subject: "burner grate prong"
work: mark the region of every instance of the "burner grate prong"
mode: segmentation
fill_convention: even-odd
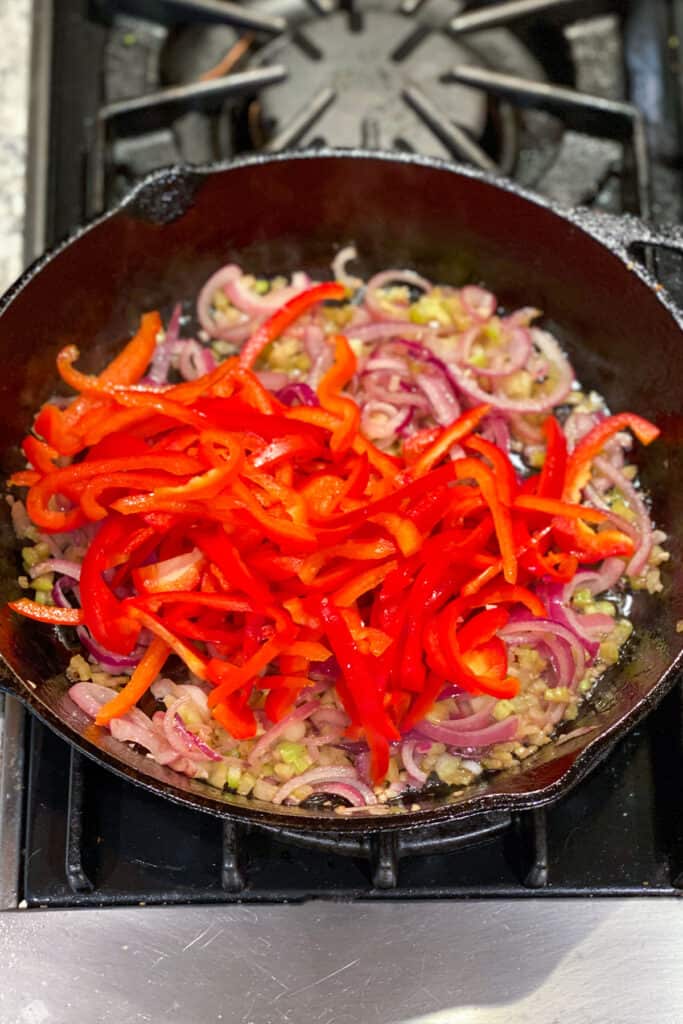
[[[83,757],[72,747],[70,752],[65,854],[65,873],[69,889],[76,894],[93,892],[94,886],[83,866],[84,804],[84,784]]]
[[[485,7],[461,13],[453,17],[448,24],[449,31],[457,35],[501,27],[517,20],[525,18],[532,18],[547,14],[556,8],[576,4],[577,0],[505,0],[505,2],[494,3]]]
[[[315,124],[334,101],[337,94],[332,88],[328,87],[311,97],[290,122],[286,125],[263,147],[266,152],[274,152],[297,144],[303,135]]]
[[[460,65],[448,72],[447,80],[480,89],[498,98],[507,100],[522,108],[540,110],[560,116],[566,127],[601,138],[607,137],[623,143],[629,148],[632,165],[633,195],[624,197],[628,206],[645,218],[649,218],[651,210],[649,159],[644,121],[641,112],[632,104],[582,92],[562,86],[534,81],[476,66]]]
[[[231,0],[158,0],[165,12],[174,17],[181,19],[201,20],[210,23],[225,24],[238,29],[249,30],[275,35],[284,32],[287,27],[286,18],[259,13],[254,7],[236,3]]]
[[[287,77],[287,69],[279,64],[235,73],[219,78],[174,87],[106,105],[99,109],[95,129],[95,136],[90,154],[88,209],[89,216],[99,213],[105,206],[107,166],[106,155],[111,125],[119,123],[134,134],[138,125],[142,131],[149,130],[149,120],[152,116],[157,122],[172,113],[197,108],[209,109],[231,98],[249,94],[259,89],[279,83]]]
[[[402,97],[431,130],[449,149],[457,159],[466,160],[482,170],[490,172],[499,172],[498,166],[481,147],[466,131],[452,121],[424,92],[418,85],[411,83],[403,90]]]

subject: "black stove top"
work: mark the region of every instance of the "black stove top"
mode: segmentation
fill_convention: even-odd
[[[681,220],[680,128],[683,76],[676,63],[678,31],[683,32],[683,0],[584,3],[570,0],[514,0],[465,4],[446,0],[175,0],[37,0],[42,13],[35,47],[48,104],[34,103],[27,252],[62,237],[149,171],[178,160],[201,163],[256,149],[333,145],[406,150],[458,159],[508,174],[553,199],[666,221]],[[176,902],[295,901],[310,898],[389,898],[520,895],[673,894],[683,885],[683,723],[681,690],[676,690],[582,785],[552,808],[515,815],[487,814],[458,827],[361,838],[319,837],[234,826],[155,798],[77,755],[34,719],[26,725],[21,898],[37,906]],[[683,304],[683,273],[673,256],[658,255],[657,273]]]

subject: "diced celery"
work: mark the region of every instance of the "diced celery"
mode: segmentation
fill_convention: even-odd
[[[208,771],[208,782],[217,789],[223,789],[227,782],[229,769],[226,762],[219,762],[211,765]]]
[[[38,592],[43,592],[51,594],[54,583],[54,573],[47,573],[32,580],[32,587]]]
[[[514,709],[511,701],[503,699],[502,700],[498,700],[493,708],[492,714],[495,719],[499,721],[511,716],[513,713]]]
[[[309,768],[312,763],[303,744],[285,741],[279,744],[277,748],[277,752],[284,763],[293,766],[297,774],[301,774]]]

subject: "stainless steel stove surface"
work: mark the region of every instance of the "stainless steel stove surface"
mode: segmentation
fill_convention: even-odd
[[[0,915],[0,945],[17,976],[0,995],[0,1019],[8,1021],[297,1021],[521,1021],[534,1012],[540,1021],[680,1021],[681,972],[671,973],[683,940],[670,917],[683,881],[683,725],[681,690],[677,691],[577,789],[547,811],[487,815],[456,829],[352,840],[235,827],[153,798],[78,756],[8,701],[2,778],[0,890],[4,907],[29,908],[23,915]],[[27,258],[63,236],[150,170],[175,161],[204,162],[255,149],[355,145],[429,153],[496,169],[557,200],[666,221],[681,220],[681,109],[683,77],[676,63],[683,0],[583,3],[570,0],[514,0],[466,5],[449,0],[178,0],[36,0]],[[620,958],[604,959],[607,946],[638,949],[650,999],[624,998],[611,1010],[600,978],[626,993],[631,979]],[[674,257],[657,254],[657,274],[683,303],[683,270]],[[560,899],[610,895],[610,902]]]

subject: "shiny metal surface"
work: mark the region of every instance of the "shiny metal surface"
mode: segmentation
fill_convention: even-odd
[[[0,955],[6,981],[0,992],[0,1021],[10,1024],[212,1024],[507,1024],[680,1024],[683,1001],[683,908],[672,900],[630,900],[490,902],[362,905],[313,903],[265,908],[171,908],[91,911],[17,912],[0,916]]]

